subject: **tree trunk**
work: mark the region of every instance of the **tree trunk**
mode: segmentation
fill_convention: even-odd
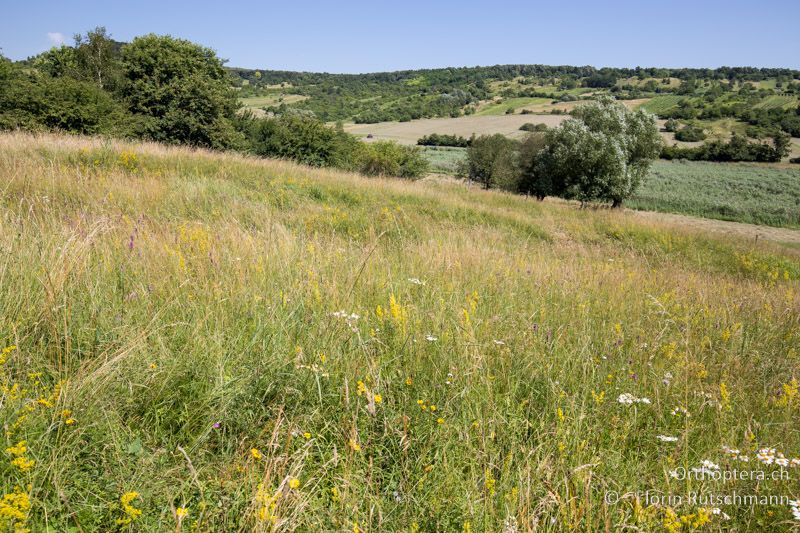
[[[612,208],[621,208],[623,204],[623,200],[618,198],[614,198],[612,202]]]

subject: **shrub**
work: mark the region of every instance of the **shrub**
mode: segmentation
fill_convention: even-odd
[[[707,136],[704,131],[700,128],[692,126],[687,126],[675,132],[675,139],[679,141],[688,142],[695,142],[705,140]]]
[[[380,141],[371,143],[361,143],[356,151],[355,162],[355,170],[365,175],[378,176],[393,176],[405,178],[417,178],[423,176],[428,170],[428,162],[422,155],[420,149],[414,147],[404,146],[392,141]]]
[[[493,135],[483,135],[473,139],[471,146],[467,149],[466,172],[469,178],[478,182],[486,189],[497,187],[509,190],[516,190],[520,175],[517,166],[517,150],[519,143],[500,134]]]
[[[471,140],[462,136],[447,134],[440,134],[434,133],[418,139],[417,145],[424,146],[440,146],[463,147],[469,147]]]
[[[534,123],[526,123],[520,126],[519,130],[523,131],[532,132],[542,132],[547,131],[548,128],[546,124],[542,123],[532,124]]]

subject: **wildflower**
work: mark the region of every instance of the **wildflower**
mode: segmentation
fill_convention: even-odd
[[[221,427],[221,423],[219,422],[215,422],[212,426],[213,429],[219,429]]]
[[[592,393],[592,397],[594,401],[597,405],[601,405],[604,402],[605,398],[605,391],[601,391],[600,394],[593,390]]]
[[[686,408],[680,406],[676,406],[672,411],[671,414],[674,416],[682,416],[680,415],[687,417],[687,418],[691,416],[687,409],[684,409]]]
[[[485,487],[488,491],[491,497],[495,494],[496,479],[492,475],[491,471],[487,468],[485,471]]]
[[[367,390],[366,386],[362,380],[358,380],[357,383],[357,394],[360,396],[364,394]]]
[[[762,448],[757,452],[756,456],[757,460],[764,464],[769,465],[773,464],[775,462],[776,450],[773,448]]]
[[[655,438],[663,442],[674,442],[679,441],[677,437],[668,436],[664,435],[659,435]]]
[[[150,362],[149,367],[151,370],[157,369],[158,365],[155,363],[151,363]]]
[[[120,498],[120,501],[124,515],[124,517],[116,520],[117,525],[129,525],[139,517],[142,513],[141,509],[136,508],[132,504],[133,500],[139,497],[139,493],[134,491],[124,493]]]
[[[431,412],[436,412],[438,408],[437,407],[435,404],[431,404],[430,407]]]
[[[438,338],[432,335],[428,334],[425,338],[428,342],[435,342],[439,339]]]
[[[631,405],[637,403],[649,404],[652,402],[648,398],[642,397],[644,398],[639,398],[629,393],[621,393],[617,399],[618,403],[625,405]]]
[[[437,420],[437,424],[441,425],[444,424],[445,420],[443,418],[439,417]]]
[[[506,344],[504,341],[495,339],[493,342],[495,345],[502,346]]]
[[[381,394],[377,394],[377,393],[373,395],[374,402],[377,404],[382,403],[382,401],[383,399]]]
[[[262,455],[261,451],[256,448],[251,448],[250,453],[253,459],[258,460],[262,459],[263,457],[263,453]]]
[[[14,466],[15,466],[22,472],[26,472],[31,470],[35,464],[35,460],[30,459],[23,456],[19,456],[21,457],[17,457],[10,462]]]
[[[406,378],[405,383],[407,386],[411,386],[413,384],[413,380],[410,376]]]
[[[673,374],[670,372],[666,372],[663,378],[662,377],[662,382],[665,386],[669,386],[673,378]]]
[[[355,439],[351,438],[350,440],[349,438],[348,444],[351,449],[356,452],[360,452],[361,451],[361,447],[360,445]]]
[[[796,521],[800,521],[800,500],[790,500],[789,504],[790,506],[793,517]]]
[[[71,417],[69,418],[67,418],[64,423],[67,425],[73,425],[76,423],[76,419],[75,419]]]
[[[304,431],[303,436],[306,440],[310,439],[312,435],[311,434],[310,432],[305,432]]]
[[[24,527],[26,521],[31,507],[30,499],[27,493],[23,491],[21,487],[16,486],[12,493],[4,494],[0,502],[0,526],[5,530],[12,531],[19,532],[30,531]]]
[[[423,285],[426,283],[417,278],[408,278],[408,282],[409,282],[416,285]]]
[[[295,490],[299,489],[301,483],[300,483],[299,479],[295,478],[291,478],[293,479],[290,479],[288,484],[291,489]]]
[[[178,507],[175,513],[178,520],[182,520],[185,516],[187,516],[189,512],[187,508],[183,507]]]

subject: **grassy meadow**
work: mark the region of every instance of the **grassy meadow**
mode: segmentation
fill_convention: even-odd
[[[606,210],[585,209],[449,184],[379,179],[227,154],[75,137],[0,135],[0,335],[0,409],[5,441],[0,488],[0,531],[440,531],[785,530],[796,524],[785,499],[799,496],[800,253],[774,245],[713,238]],[[669,494],[737,492],[784,500],[763,505],[657,504],[643,497],[646,490]],[[779,471],[785,457],[789,480],[719,481],[674,478],[670,473],[691,468]]]

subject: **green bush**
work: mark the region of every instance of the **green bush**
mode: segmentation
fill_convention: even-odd
[[[706,135],[702,128],[691,126],[687,126],[675,132],[675,139],[679,141],[686,142],[695,142],[705,140],[707,136]]]

